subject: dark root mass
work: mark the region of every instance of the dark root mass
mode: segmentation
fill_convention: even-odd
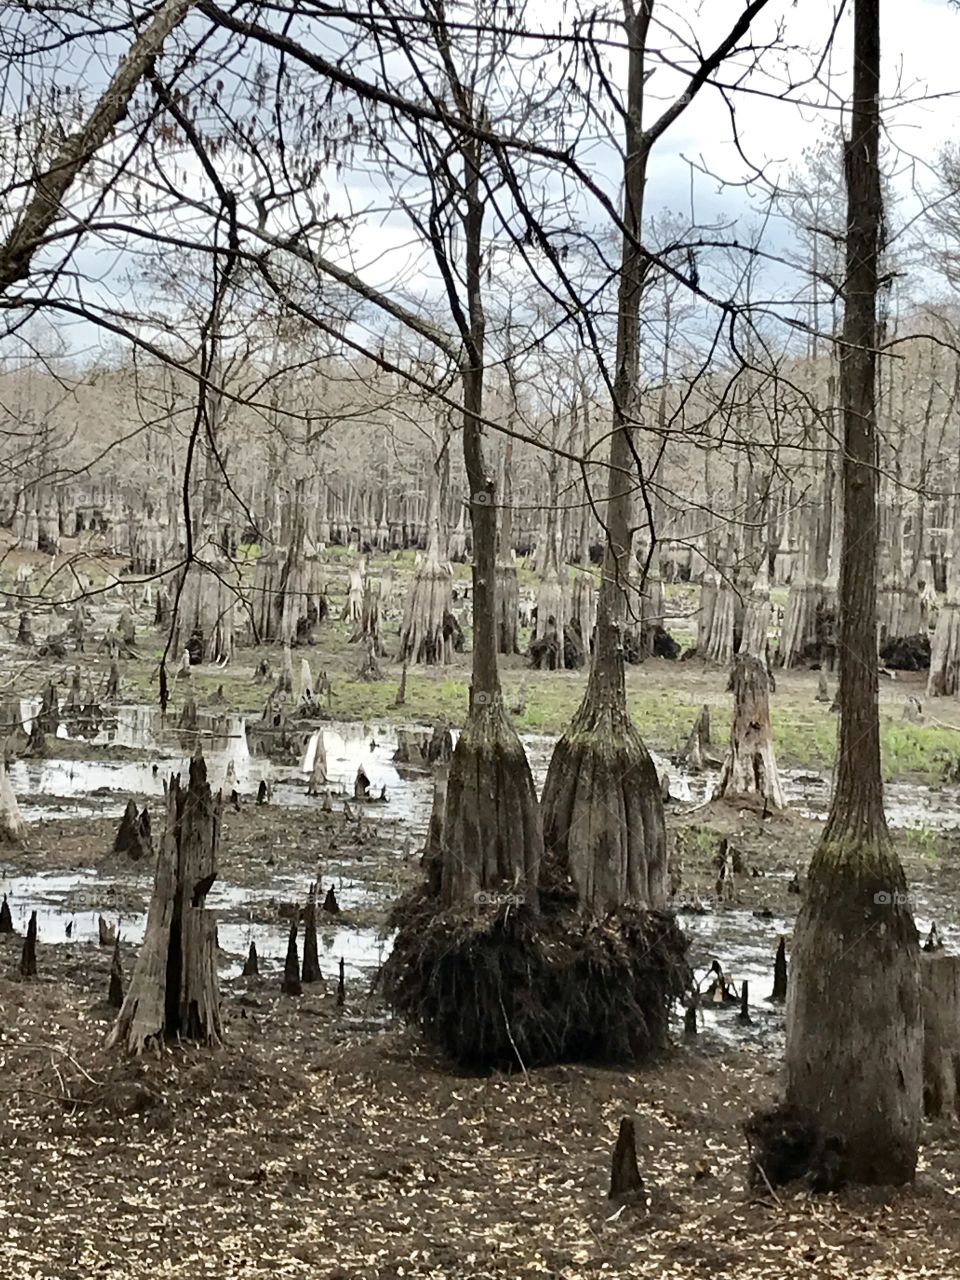
[[[744,1124],[750,1155],[749,1179],[751,1186],[771,1189],[803,1180],[816,1193],[837,1191],[847,1181],[843,1144],[838,1136],[821,1132],[814,1117],[795,1107],[782,1105],[754,1113]]]
[[[399,934],[384,968],[384,991],[394,1009],[418,1026],[425,1038],[459,1064],[472,1069],[519,1069],[566,1061],[637,1064],[665,1048],[671,1003],[688,987],[687,942],[672,914],[627,909],[605,919],[582,915],[561,899],[543,895],[539,914],[527,905],[493,903],[476,914],[439,910],[436,898],[421,891],[400,901],[393,917]]]

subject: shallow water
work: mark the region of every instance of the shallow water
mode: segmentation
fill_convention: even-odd
[[[32,912],[37,912],[38,940],[41,946],[72,942],[99,943],[99,916],[118,929],[123,941],[137,946],[143,939],[147,912],[111,907],[111,884],[105,884],[91,868],[75,872],[18,876],[0,875],[0,895],[7,894],[15,929],[24,934]],[[235,972],[247,954],[251,942],[255,942],[262,971],[282,970],[286,953],[290,920],[261,921],[235,919],[238,913],[276,902],[301,902],[305,892],[300,879],[279,876],[267,886],[254,890],[223,883],[215,884],[207,899],[209,907],[232,918],[218,920],[217,932],[222,970]],[[318,944],[324,977],[335,977],[342,957],[347,978],[368,977],[379,968],[393,940],[381,937],[376,929],[358,929],[321,913],[318,922]],[[370,904],[373,895],[363,886],[348,882],[335,882],[337,896],[343,910]],[[147,874],[124,882],[124,888],[141,887],[144,900],[149,897],[153,876]],[[72,925],[69,939],[66,932],[67,924]]]
[[[119,707],[91,734],[90,743],[150,751],[156,761],[136,761],[48,759],[16,762],[11,777],[27,822],[56,813],[119,816],[129,796],[160,797],[166,775],[185,771],[198,741],[202,743],[212,786],[222,786],[231,768],[241,795],[253,797],[262,779],[271,782],[274,804],[300,806],[318,803],[306,794],[309,758],[281,767],[251,752],[243,717],[231,714],[202,714],[197,733],[184,734],[151,707]],[[736,1010],[704,1007],[702,1022],[712,1035],[741,1042],[782,1034],[783,1010],[767,1003],[778,937],[792,930],[791,920],[758,918],[747,908],[718,906],[707,914],[680,913],[680,921],[691,940],[691,960],[699,978],[716,957],[735,982],[749,981],[753,1026],[739,1025]],[[433,785],[430,773],[395,768],[396,728],[374,723],[328,722],[321,729],[331,790],[351,797],[358,767],[362,765],[375,794],[386,787],[388,817],[401,819],[396,840],[422,841],[429,820]],[[99,912],[108,906],[107,887],[90,871],[64,875],[0,878],[0,891],[9,893],[16,927],[24,929],[31,910],[37,909],[41,942],[65,941],[65,924],[72,918],[74,939],[97,942]],[[225,969],[238,964],[254,940],[265,969],[282,966],[289,926],[283,919],[267,923],[236,919],[243,912],[268,910],[270,902],[303,901],[308,876],[277,877],[256,890],[218,883],[210,893],[209,906],[229,916],[217,926]],[[896,784],[886,787],[890,826],[960,831],[960,788]],[[373,931],[331,925],[320,931],[321,957],[331,969],[342,956],[349,976],[371,975],[389,951],[390,942]],[[829,807],[831,778],[804,770],[783,770],[782,781],[790,805],[807,816],[823,819]],[[935,918],[944,941],[957,945],[960,937],[952,923],[953,894],[928,887],[912,899],[918,926],[924,935]],[[717,783],[717,770],[688,775],[654,754],[658,772],[668,772],[673,800],[685,805],[704,803]],[[544,735],[524,735],[523,740],[538,789],[542,787],[555,739]],[[346,879],[337,883],[337,895],[345,909],[372,904],[374,895],[361,885]],[[119,915],[122,934],[130,943],[141,940],[146,916],[137,912]],[[31,804],[31,796],[63,797],[63,806]],[[131,879],[148,899],[152,872]],[[76,898],[87,884],[92,890],[89,908]],[[23,705],[25,720],[36,711],[36,703]],[[112,924],[117,913],[103,910]]]

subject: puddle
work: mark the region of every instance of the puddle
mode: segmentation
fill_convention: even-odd
[[[99,943],[99,915],[111,926],[117,926],[124,941],[138,946],[143,940],[147,912],[118,908],[110,904],[118,887],[125,901],[138,896],[146,903],[152,888],[152,874],[128,877],[118,885],[101,880],[91,869],[74,872],[11,877],[0,871],[0,895],[7,894],[14,926],[20,934],[25,933],[31,913],[36,910],[40,946],[70,942]],[[251,941],[256,945],[262,971],[282,971],[290,929],[289,920],[237,920],[237,914],[246,910],[258,915],[272,903],[302,902],[306,891],[305,878],[279,877],[266,886],[253,891],[230,884],[215,884],[207,900],[212,910],[231,914],[231,919],[218,919],[217,931],[221,971],[234,972],[247,955]],[[377,930],[336,923],[323,914],[318,922],[318,944],[324,977],[336,977],[342,957],[347,978],[371,979],[392,946],[392,935],[382,937]],[[363,885],[332,879],[340,905],[346,910],[374,902],[374,894]]]

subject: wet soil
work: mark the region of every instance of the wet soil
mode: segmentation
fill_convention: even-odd
[[[753,1047],[705,1056],[698,1047],[679,1049],[644,1074],[568,1066],[509,1076],[468,1077],[426,1053],[413,1036],[387,1023],[360,986],[348,983],[346,1005],[338,1009],[331,982],[297,1000],[281,996],[275,979],[223,982],[227,1044],[216,1051],[175,1050],[137,1062],[103,1052],[108,952],[72,944],[50,950],[56,966],[30,984],[0,976],[0,1221],[0,1269],[11,1278],[227,1277],[237,1280],[271,1276],[350,1280],[620,1277],[908,1277],[957,1275],[960,1270],[960,1226],[955,1209],[960,1161],[956,1132],[925,1131],[920,1177],[912,1188],[811,1198],[804,1192],[758,1195],[747,1187],[748,1156],[741,1130],[744,1117],[776,1091],[777,1067]],[[634,1116],[644,1191],[637,1202],[620,1207],[607,1200],[611,1154],[620,1117]],[[0,968],[8,971],[7,946],[0,946]]]

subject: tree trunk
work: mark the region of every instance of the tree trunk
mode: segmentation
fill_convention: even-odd
[[[780,810],[786,807],[775,758],[770,724],[768,694],[769,683],[765,664],[755,656],[741,654],[737,659],[733,670],[734,713],[730,744],[713,798],[735,802],[746,799],[763,802],[764,807]]]
[[[741,638],[738,654],[757,658],[766,665],[768,637],[771,613],[768,561],[765,556],[761,563],[745,612]]]
[[[497,512],[494,477],[486,466],[483,449],[484,319],[481,290],[481,242],[483,207],[480,195],[480,150],[478,142],[465,139],[466,271],[470,330],[466,366],[462,369],[464,458],[470,494],[473,553],[473,664],[468,721],[458,740],[450,766],[445,817],[442,898],[446,905],[467,904],[478,892],[505,887],[531,903],[536,901],[542,846],[542,831],[535,787],[523,747],[504,710],[498,669],[497,602]]]
[[[441,559],[440,548],[441,535],[439,482],[435,475],[431,478],[428,499],[427,535],[428,539],[425,559],[418,568],[406,602],[400,636],[400,661],[428,665],[442,665],[451,661],[453,654],[452,642],[444,634],[444,619],[452,605],[452,569],[449,563]]]
[[[902,869],[887,832],[883,806],[877,688],[876,607],[878,523],[877,516],[876,316],[878,257],[883,212],[879,168],[879,0],[855,0],[854,89],[851,137],[844,150],[848,209],[840,392],[844,435],[844,524],[840,587],[840,721],[838,763],[829,819],[810,867],[807,896],[797,922],[787,1020],[787,1103],[813,1118],[818,1134],[839,1140],[842,1177],[855,1182],[882,1184],[910,1182],[915,1172],[920,1118],[922,1035],[918,943]]]
[[[633,512],[634,424],[637,418],[640,372],[640,305],[645,279],[645,260],[639,248],[642,226],[643,196],[649,145],[642,124],[645,44],[651,9],[642,4],[636,14],[629,10],[625,22],[630,47],[624,181],[624,226],[618,312],[616,363],[606,518],[606,546],[600,587],[593,659],[584,699],[567,733],[557,742],[547,774],[542,801],[546,854],[558,878],[572,882],[582,907],[603,914],[624,906],[659,909],[667,900],[667,853],[663,802],[655,767],[627,711],[622,640],[628,588],[633,570]]]
[[[215,918],[205,907],[205,898],[216,877],[222,799],[211,794],[204,760],[199,754],[190,761],[188,787],[181,787],[179,774],[170,778],[166,794],[166,819],[143,943],[122,1009],[106,1040],[107,1048],[120,1044],[135,1055],[162,1038],[184,1038],[210,1045],[221,1043],[216,927]]]

